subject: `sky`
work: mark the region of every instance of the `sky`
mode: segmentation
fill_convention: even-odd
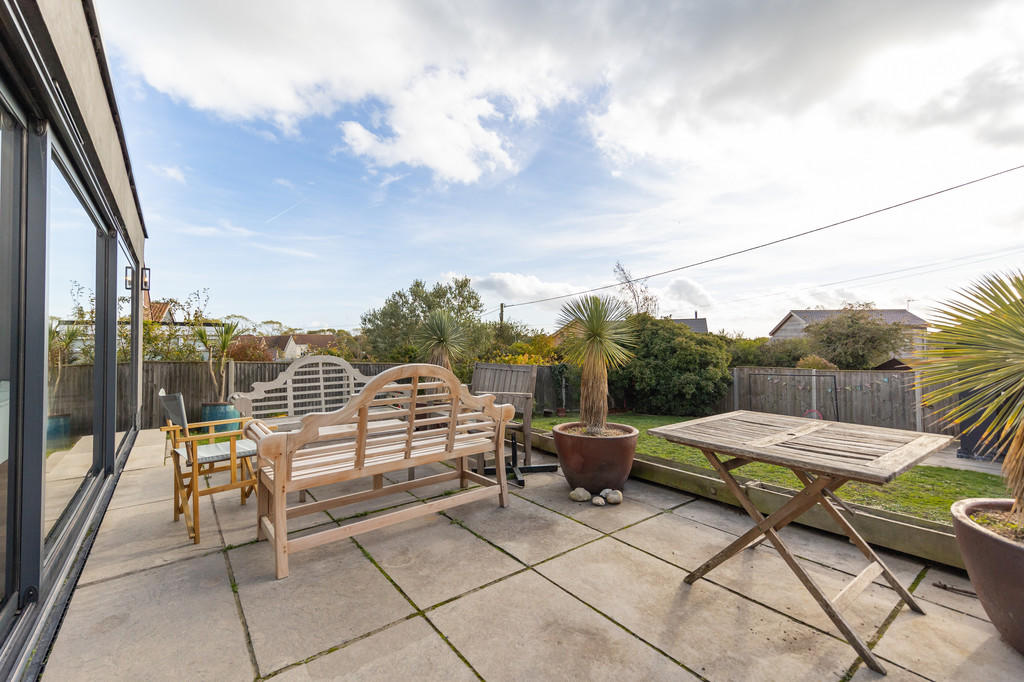
[[[164,2],[95,0],[147,229],[146,259],[156,300],[208,287],[211,313],[277,320],[299,328],[358,328],[360,315],[419,277],[429,283],[469,275],[493,320],[506,302],[506,316],[552,332],[561,302],[512,305],[613,283],[617,260],[639,277],[829,224],[1024,163],[1024,2],[878,1],[502,2]],[[785,243],[648,280],[663,315],[708,317],[709,328],[763,337],[789,310],[870,301],[879,307],[905,308],[923,316],[982,274],[1019,268],[1024,254],[1024,169]]]

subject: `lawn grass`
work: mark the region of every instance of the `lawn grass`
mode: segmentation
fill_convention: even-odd
[[[1009,493],[1000,476],[978,472],[942,467],[918,466],[896,478],[893,482],[881,487],[852,481],[840,489],[839,496],[848,501],[943,523],[951,523],[950,505],[959,499],[978,497],[1009,497]],[[701,452],[691,447],[678,445],[646,433],[648,429],[690,419],[686,417],[622,413],[609,416],[609,421],[631,424],[640,431],[636,453],[671,460],[707,469],[712,469]],[[761,463],[754,463],[743,467],[736,473],[767,483],[797,489],[803,487],[787,468]],[[561,417],[533,417],[532,426],[537,429],[550,430],[555,424],[578,420],[576,416]]]

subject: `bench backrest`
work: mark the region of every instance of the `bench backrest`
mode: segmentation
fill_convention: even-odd
[[[477,395],[494,394],[501,403],[509,403],[515,406],[516,413],[520,415],[532,414],[537,373],[537,365],[509,365],[477,362],[474,366],[471,387],[471,392]]]
[[[314,355],[296,359],[274,380],[267,382],[255,382],[251,391],[233,393],[228,399],[244,417],[267,418],[279,416],[298,416],[316,412],[325,412],[341,408],[366,385],[369,379],[341,357],[323,355]]]
[[[260,457],[285,468],[281,471],[290,482],[300,477],[314,486],[336,464],[353,471],[368,469],[367,474],[401,469],[420,464],[493,451],[502,443],[505,425],[515,412],[511,405],[495,405],[495,396],[473,396],[451,371],[432,364],[411,364],[389,369],[372,378],[358,395],[352,398],[345,407],[331,412],[307,414],[302,419],[302,429],[274,434],[260,421],[250,422],[245,433],[260,444]],[[304,454],[310,456],[302,460],[293,471],[291,464]]]

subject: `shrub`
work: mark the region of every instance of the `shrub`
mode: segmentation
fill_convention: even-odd
[[[669,320],[659,320],[642,313],[634,317],[638,333],[635,358],[621,369],[610,374],[614,395],[623,395],[629,407],[637,411],[652,414],[709,415],[730,387],[729,356],[724,342],[718,337],[708,334],[697,334]]]
[[[817,355],[809,354],[800,359],[796,364],[796,368],[809,369],[832,370],[836,370],[839,368],[834,364]]]
[[[759,353],[761,359],[760,366],[771,367],[795,367],[800,359],[812,353],[811,344],[806,338],[794,338],[790,339],[769,340],[760,346]]]

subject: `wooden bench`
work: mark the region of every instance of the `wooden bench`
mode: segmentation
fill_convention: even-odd
[[[369,379],[341,357],[323,355],[314,355],[296,359],[276,378],[268,382],[255,382],[251,391],[233,393],[228,399],[242,415],[264,420],[283,417],[295,417],[316,412],[325,412],[341,408],[368,383]]]
[[[244,433],[257,444],[258,488],[258,539],[269,538],[274,549],[277,578],[288,576],[288,557],[292,553],[410,519],[416,518],[496,494],[502,507],[507,506],[507,485],[505,476],[503,442],[505,425],[515,412],[512,405],[495,405],[495,396],[473,396],[450,371],[430,364],[413,364],[389,369],[370,380],[343,408],[332,412],[306,414],[298,431],[276,432],[260,420],[251,421]],[[476,482],[480,487],[294,539],[287,539],[288,519],[444,481],[459,480],[462,489]],[[287,493],[367,477],[373,478],[373,489],[323,500],[287,506]],[[456,467],[452,471],[384,486],[384,474],[420,465],[454,459]],[[497,481],[470,470],[468,457],[493,453],[497,465]]]

